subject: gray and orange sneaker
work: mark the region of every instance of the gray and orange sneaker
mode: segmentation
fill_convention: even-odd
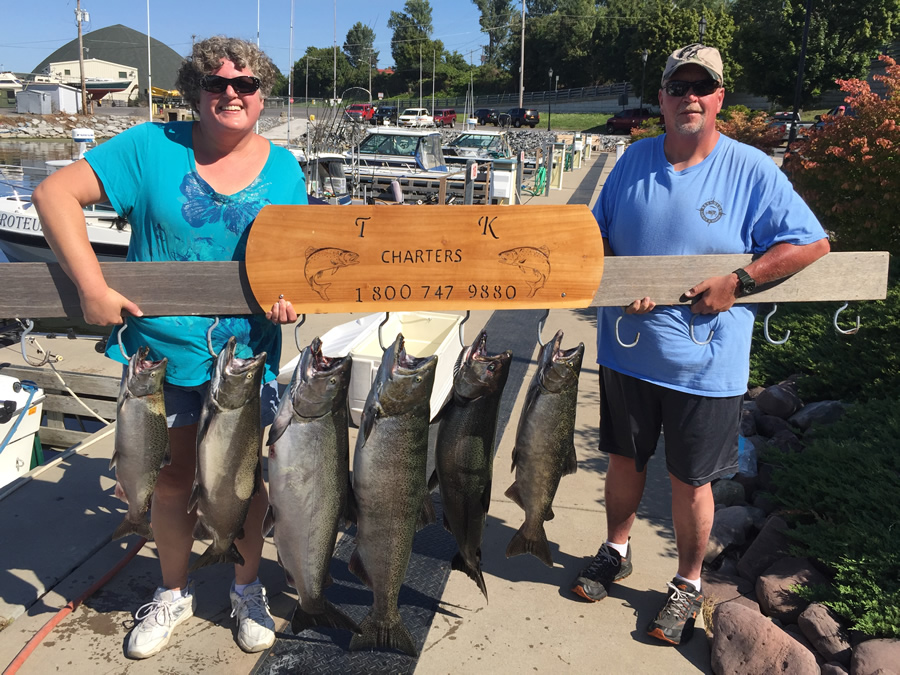
[[[630,541],[624,558],[615,550],[609,547],[604,543],[599,549],[597,554],[586,568],[581,571],[572,588],[572,592],[592,602],[597,602],[607,597],[609,588],[613,582],[618,581],[630,575],[632,570]]]
[[[654,620],[648,625],[647,634],[670,644],[677,645],[688,642],[692,636],[695,620],[703,602],[703,595],[690,582],[676,578],[667,584],[669,591],[666,602]]]

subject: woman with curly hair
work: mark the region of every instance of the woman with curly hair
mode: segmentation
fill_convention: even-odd
[[[264,204],[307,204],[303,174],[292,154],[253,132],[277,73],[271,61],[256,45],[239,39],[218,36],[198,42],[179,70],[177,86],[200,119],[192,122],[147,123],[133,127],[90,151],[87,156],[42,181],[33,196],[47,239],[63,268],[79,289],[84,319],[94,325],[115,325],[106,356],[125,363],[116,341],[119,331],[128,355],[149,346],[151,360],[168,359],[164,391],[172,461],[160,471],[152,502],[152,531],[160,561],[162,582],[151,601],[136,612],[138,622],[127,640],[126,655],[143,659],[163,649],[177,624],[192,616],[196,603],[188,571],[196,513],[187,513],[195,470],[198,419],[214,362],[207,345],[207,332],[214,320],[195,316],[144,317],[138,305],[108,286],[87,237],[82,207],[107,199],[132,227],[128,261],[244,260],[248,229]],[[247,652],[261,651],[274,644],[274,626],[264,588],[257,578],[263,543],[261,529],[267,505],[265,488],[261,480],[244,525],[245,536],[235,542],[245,563],[235,565],[235,580],[229,595],[238,624],[238,644]],[[262,397],[261,426],[271,424],[277,401],[276,383],[281,351],[281,324],[296,321],[297,315],[288,301],[280,300],[264,315],[223,317],[211,334],[211,347],[217,353],[232,335],[238,340],[237,357],[268,353]],[[126,316],[129,330],[121,329]]]

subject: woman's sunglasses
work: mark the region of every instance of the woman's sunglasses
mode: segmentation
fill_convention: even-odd
[[[717,90],[720,86],[718,82],[711,78],[697,81],[686,81],[670,80],[664,87],[664,91],[669,95],[675,97],[683,97],[692,89],[695,95],[699,97],[703,97],[711,94]]]
[[[215,75],[204,75],[200,81],[200,88],[208,92],[218,94],[224,93],[229,85],[230,85],[237,94],[250,94],[256,92],[261,86],[260,80],[256,77],[252,76],[242,76],[231,78],[226,78]]]

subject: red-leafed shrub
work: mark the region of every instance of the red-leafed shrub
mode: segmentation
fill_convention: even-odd
[[[873,76],[886,85],[887,93],[884,99],[872,92],[868,83],[857,79],[837,81],[842,90],[848,94],[845,100],[853,114],[833,118],[825,117],[822,129],[810,131],[806,139],[798,143],[785,166],[795,186],[829,232],[833,234],[832,245],[835,250],[887,250],[896,256],[900,250],[900,153],[900,68],[892,58],[883,55],[879,58],[886,65],[886,74]]]
[[[733,139],[755,147],[770,155],[783,141],[783,130],[779,128],[772,128],[764,112],[752,113],[739,109],[743,106],[736,106],[722,111],[726,119],[717,121],[717,128],[719,132]]]

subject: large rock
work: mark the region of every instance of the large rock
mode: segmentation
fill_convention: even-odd
[[[855,648],[852,655],[850,671],[853,675],[888,675],[900,672],[900,639],[872,639],[864,642]]]
[[[804,431],[805,431],[815,424],[824,425],[832,423],[841,417],[845,411],[845,405],[840,401],[830,400],[828,401],[821,401],[812,403],[805,406],[789,418],[789,422]]]
[[[763,613],[784,623],[796,623],[801,613],[808,607],[809,603],[790,589],[795,586],[824,585],[828,582],[825,576],[811,565],[808,559],[787,557],[777,561],[772,565],[756,580],[756,595]]]
[[[782,418],[777,416],[766,414],[762,414],[757,417],[756,422],[758,433],[763,436],[769,438],[773,437],[780,432],[785,431],[793,433],[793,428],[786,418]]]
[[[841,664],[837,662],[829,662],[821,666],[821,675],[849,675],[849,671]]]
[[[744,402],[741,414],[740,429],[739,427],[740,434],[746,438],[749,438],[757,433],[755,418],[757,413],[755,412],[756,405],[754,401]]]
[[[803,444],[791,430],[783,429],[776,432],[769,441],[769,445],[773,446],[785,453],[795,453],[803,451]]]
[[[736,505],[722,508],[715,512],[714,519],[703,562],[710,563],[718,557],[727,547],[740,547],[746,542],[747,533],[754,524],[754,518],[747,506]]]
[[[786,420],[803,406],[802,402],[797,394],[795,385],[789,382],[782,383],[768,387],[755,399],[759,411],[766,415],[772,415]]]
[[[819,603],[812,603],[799,615],[798,624],[800,629],[818,653],[822,655],[827,662],[836,661],[845,666],[849,665],[852,652],[848,636],[829,608]]]
[[[729,507],[746,503],[746,496],[744,487],[741,483],[731,480],[723,479],[715,482],[711,488],[713,496],[714,502],[717,505],[721,504]]]
[[[743,578],[725,573],[721,571],[706,572],[702,576],[702,589],[705,601],[712,603],[714,607],[726,602],[735,602],[743,605],[758,613],[761,611],[755,599],[753,584]]]
[[[767,619],[751,609],[734,602],[727,602],[718,606],[713,615],[713,637],[711,651],[711,668],[716,675],[770,675],[774,673],[788,673],[792,675],[819,675],[820,669],[812,652]]]
[[[788,550],[788,540],[785,533],[788,528],[787,524],[780,516],[770,516],[757,537],[753,541],[738,563],[738,571],[741,576],[755,583],[758,577],[777,560],[785,556]]]

